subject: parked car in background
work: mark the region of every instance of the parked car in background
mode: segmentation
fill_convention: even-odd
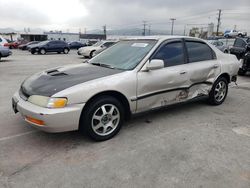
[[[79,54],[77,55],[84,55],[82,56],[87,57],[92,58],[94,54],[95,51],[97,51],[108,48],[113,45],[116,41],[110,41],[106,40],[108,41],[100,41],[91,46],[87,46],[85,47],[79,48],[77,53]]]
[[[67,43],[69,44],[69,48],[72,49],[77,49],[78,51],[79,48],[87,46],[88,45],[77,41],[75,41],[73,42]]]
[[[10,50],[10,49],[0,45],[0,61],[2,57],[7,57],[11,55],[12,53]]]
[[[7,40],[0,35],[0,46],[4,46],[4,44],[8,43]]]
[[[19,41],[11,41],[6,39],[7,41],[8,42],[4,44],[4,46],[10,49],[14,49],[18,48],[19,43],[17,42]]]
[[[247,45],[250,41],[250,37],[245,37],[247,38],[236,38],[233,46],[230,51],[230,53],[236,55],[236,56],[238,59],[239,60],[243,58],[246,52],[246,47]]]
[[[65,41],[57,40],[54,40],[50,41],[44,41],[32,46],[29,50],[31,53],[32,54],[38,53],[39,54],[46,54],[48,52],[54,52],[68,54],[70,50],[69,46]]]
[[[229,48],[228,50],[227,46],[225,46],[223,42],[218,40],[209,40],[207,41],[216,47],[221,51],[224,53],[229,53]]]
[[[143,37],[124,40],[107,49],[97,56],[83,64],[54,68],[35,74],[29,78],[25,79],[20,88],[14,95],[12,99],[12,105],[14,112],[20,112],[25,121],[37,128],[49,132],[59,132],[77,130],[79,129],[95,140],[101,141],[109,139],[116,135],[121,128],[124,121],[129,118],[131,114],[139,113],[165,107],[169,105],[184,102],[201,97],[207,97],[208,101],[211,105],[219,105],[223,103],[227,96],[228,90],[228,83],[236,81],[239,64],[235,56],[221,53],[217,48],[200,39],[181,36],[161,36],[157,37]]]
[[[224,39],[219,39],[217,40],[223,42],[224,46],[226,46],[228,50],[228,53],[230,53],[230,50],[233,46],[235,39],[236,38],[222,38]]]
[[[248,37],[246,38],[236,38],[236,39],[233,46],[230,51],[230,53],[235,55],[240,61],[240,65],[238,74],[241,75],[245,75],[247,71],[250,71],[250,38]]]
[[[224,32],[224,37],[228,38],[233,37],[238,37],[236,36],[241,37],[247,36],[247,33],[245,32],[233,30],[228,30]]]
[[[21,50],[27,50],[30,45],[32,45],[40,43],[42,41],[30,41],[32,42],[27,42],[29,43],[19,45],[18,48]]]

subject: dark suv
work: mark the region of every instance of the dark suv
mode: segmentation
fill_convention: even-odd
[[[244,38],[236,38],[236,39],[233,46],[230,50],[230,53],[236,55],[236,58],[237,56],[238,60],[241,60],[241,65],[238,73],[239,75],[243,75],[248,71],[250,71],[250,61],[249,54],[250,38],[248,37]]]
[[[66,42],[58,40],[53,40],[51,41],[47,41],[41,42],[38,44],[31,47],[29,51],[33,54],[37,53],[42,54],[46,54],[48,52],[55,52],[59,53],[63,52],[64,54],[68,54],[70,50],[69,46]]]

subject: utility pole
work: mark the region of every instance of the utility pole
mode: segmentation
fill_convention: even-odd
[[[87,34],[87,28],[84,28],[84,34]]]
[[[219,32],[219,28],[221,23],[221,11],[223,10],[219,9],[218,8],[219,13],[218,14],[218,18],[217,29],[216,34],[218,37]]]
[[[146,23],[148,22],[144,21],[143,22],[143,30],[142,35],[145,36],[146,34],[146,26],[147,24]]]
[[[148,30],[148,34],[151,35],[151,25],[147,26],[149,27]]]
[[[183,35],[186,36],[186,23],[184,26],[184,31]]]
[[[103,26],[103,30],[105,37],[107,34],[106,25]]]
[[[174,23],[174,21],[177,19],[173,18],[170,18],[170,19],[172,22],[171,35],[173,35]]]

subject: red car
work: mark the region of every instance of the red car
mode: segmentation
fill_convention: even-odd
[[[12,41],[14,42],[9,42],[4,44],[4,46],[10,48],[10,49],[17,48],[19,44],[17,41]]]

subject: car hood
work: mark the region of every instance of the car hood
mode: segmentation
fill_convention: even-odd
[[[52,69],[36,74],[32,76],[27,79],[22,83],[20,91],[23,96],[27,97],[34,95],[40,95],[49,97],[63,90],[73,86],[79,84],[92,80],[123,72],[123,70],[112,69],[93,65],[86,63],[85,64],[73,66],[68,66]]]

